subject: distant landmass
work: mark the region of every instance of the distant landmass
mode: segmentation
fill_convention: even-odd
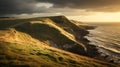
[[[96,27],[84,23],[73,20],[70,20],[68,19],[64,16],[51,16],[49,17],[41,17],[24,19],[12,18],[7,18],[9,17],[4,18],[0,18],[0,67],[43,67],[118,67],[118,65],[116,64],[110,63],[103,60],[99,60],[95,59],[99,54],[97,51],[97,50],[96,46],[90,45],[88,40],[83,36],[85,36],[90,33],[86,30],[90,29],[94,29]]]

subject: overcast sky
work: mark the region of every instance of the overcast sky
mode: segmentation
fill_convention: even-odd
[[[96,22],[107,21],[105,22],[112,21],[110,22],[114,21],[119,22],[120,20],[119,21],[120,13],[120,0],[0,0],[0,16],[13,16],[24,17],[41,16],[58,15],[64,15],[68,17],[69,18],[78,20],[82,21],[91,22]]]

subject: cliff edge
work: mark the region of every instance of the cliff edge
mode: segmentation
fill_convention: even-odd
[[[97,51],[94,46],[90,46],[88,43],[89,41],[83,37],[89,33],[84,27],[78,26],[73,22],[72,22],[69,20],[64,16],[54,16],[52,17],[40,17],[36,18],[20,19],[11,19],[7,18],[2,20],[1,18],[0,21],[0,60],[0,66],[5,67],[21,66],[26,67],[63,67],[86,67],[91,66],[96,67],[94,66],[101,67],[106,66],[110,67],[110,66],[114,67],[118,67],[116,65],[102,61],[96,60],[88,57],[92,57],[98,53],[94,52]],[[89,56],[87,57],[84,56]]]

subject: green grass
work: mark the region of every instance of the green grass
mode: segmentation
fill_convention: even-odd
[[[104,67],[104,66],[108,67],[112,66],[110,67],[115,67],[115,65],[104,62],[89,58],[74,54],[72,54],[72,53],[57,49],[58,48],[54,48],[47,45],[43,44],[43,41],[38,41],[39,40],[33,39],[30,35],[20,32],[15,31],[17,32],[12,34],[14,34],[14,36],[13,35],[9,38],[13,37],[13,38],[16,37],[19,39],[17,41],[13,39],[14,40],[3,40],[5,41],[0,40],[0,67]],[[2,33],[6,34],[10,34],[11,33],[6,33],[9,31],[7,31]],[[14,29],[10,30],[9,32],[13,30]],[[32,40],[36,40],[36,41],[34,41]],[[33,41],[32,43],[30,42]],[[33,42],[38,42],[36,43]]]
[[[106,63],[95,60],[88,58],[81,57],[76,55],[63,52],[59,52],[59,51],[44,47],[42,47],[39,45],[40,46],[36,46],[33,44],[22,44],[12,43],[4,42],[0,42],[0,66],[4,66],[5,64],[5,67],[9,66],[11,67],[16,66],[31,67],[40,67],[38,66],[45,67],[90,67],[88,66],[92,67],[91,66],[95,67],[95,66],[97,67],[110,66],[114,67],[115,66],[107,63]]]

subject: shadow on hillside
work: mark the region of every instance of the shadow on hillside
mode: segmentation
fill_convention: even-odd
[[[79,45],[77,45],[77,43],[69,39],[69,38],[62,34],[61,33],[60,31],[46,24],[34,23],[35,24],[28,23],[26,23],[15,27],[16,29],[17,30],[28,34],[32,36],[32,37],[37,39],[41,41],[48,41],[48,40],[53,42],[54,44],[51,45],[53,46],[54,48],[56,44],[57,45],[57,49],[58,48],[69,51],[75,53],[79,54],[86,55],[86,53],[83,47]]]

